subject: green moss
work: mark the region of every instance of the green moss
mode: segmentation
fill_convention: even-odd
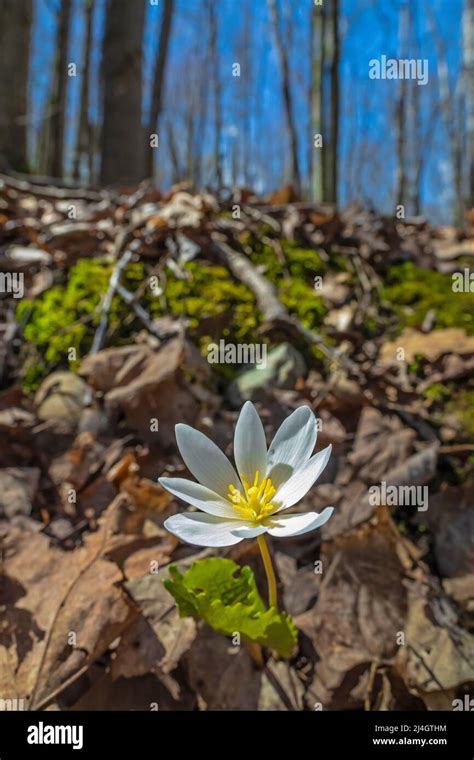
[[[113,263],[106,259],[82,259],[71,269],[66,285],[56,285],[34,300],[25,299],[18,305],[16,317],[23,330],[27,346],[23,370],[25,388],[33,390],[49,372],[60,367],[76,368],[82,356],[89,351],[100,319],[99,307],[103,295],[106,291],[113,268]],[[125,341],[130,333],[126,328],[126,320],[129,310],[119,298],[115,297],[112,302],[109,318],[109,326],[112,334],[119,333]],[[124,284],[128,287],[133,287],[137,280],[144,277],[142,264],[131,264],[124,275]],[[67,361],[69,357],[76,355],[76,360]]]
[[[445,408],[447,414],[455,415],[459,421],[461,425],[464,437],[468,440],[474,440],[474,388],[466,388],[453,393],[451,400],[448,401]]]
[[[431,409],[434,417],[441,426],[445,417],[454,417],[458,419],[462,434],[462,438],[468,440],[474,440],[474,387],[468,387],[460,388],[453,382],[451,383],[436,383],[428,387],[423,393],[423,397],[431,401]]]
[[[289,276],[306,283],[312,287],[315,276],[323,276],[329,269],[328,265],[314,248],[303,247],[296,242],[284,239],[280,240],[280,256],[278,253],[278,249],[253,237],[249,232],[241,234],[241,244],[250,250],[250,258],[253,263],[264,270],[266,276],[274,285],[278,286],[284,278]],[[334,267],[339,270],[339,263]]]
[[[398,333],[408,326],[421,326],[428,311],[434,310],[435,314],[434,329],[453,327],[465,328],[467,334],[474,335],[474,293],[454,293],[452,289],[452,279],[450,275],[418,267],[409,262],[389,267],[387,274],[387,281],[380,294],[381,304],[386,310],[396,315]]]
[[[249,340],[262,320],[255,306],[254,295],[243,285],[234,281],[224,267],[199,263],[191,260],[184,267],[185,278],[180,279],[170,270],[166,270],[165,307],[161,300],[147,296],[147,305],[153,316],[161,316],[165,313],[184,316],[189,319],[191,332],[197,332],[206,320],[218,317],[225,317],[221,337],[238,342]]]
[[[100,320],[100,305],[107,290],[114,263],[108,259],[82,259],[71,269],[66,282],[55,286],[33,301],[25,300],[17,307],[17,318],[23,329],[26,346],[24,361],[24,386],[33,391],[45,376],[54,369],[65,367],[74,370],[90,348]],[[152,317],[160,317],[166,314],[185,317],[189,322],[189,331],[206,355],[208,344],[222,338],[231,343],[250,343],[263,341],[257,331],[262,321],[253,293],[244,285],[234,280],[226,268],[201,261],[190,261],[183,267],[183,276],[176,276],[174,271],[166,268],[166,284],[162,297],[156,297],[149,288],[144,289],[140,302]],[[281,263],[275,251],[266,245],[250,256],[257,265],[259,256],[263,257],[267,276],[274,283],[285,306],[309,328],[317,329],[322,325],[326,311],[323,301],[313,288],[314,274],[324,270],[318,253],[287,243],[286,252],[291,279],[282,275]],[[123,345],[143,326],[117,295],[113,299],[108,322],[107,345]],[[122,277],[123,284],[132,292],[142,285],[148,274],[143,263],[134,263],[127,267]],[[217,368],[228,380],[235,375],[236,368],[227,365]],[[75,349],[76,361],[68,361],[71,349]]]
[[[451,396],[451,389],[441,383],[435,383],[427,388],[423,393],[424,397],[432,401],[437,403],[441,403]]]
[[[286,308],[292,313],[297,314],[302,324],[309,329],[318,329],[322,325],[326,311],[322,298],[316,295],[315,291],[304,283],[297,280],[284,280],[281,284],[279,290],[280,299]]]

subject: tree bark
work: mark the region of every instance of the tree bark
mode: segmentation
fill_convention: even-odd
[[[72,0],[62,0],[59,13],[57,39],[57,55],[55,72],[54,91],[52,103],[52,111],[50,132],[51,146],[51,166],[49,172],[53,177],[62,178],[64,169],[64,147],[68,85],[69,81],[68,70],[68,56],[70,24],[72,4]]]
[[[223,179],[222,156],[221,150],[222,144],[222,120],[221,85],[219,63],[217,14],[214,0],[209,0],[208,5],[209,29],[209,40],[211,75],[213,84],[214,108],[214,145],[216,176],[217,191],[221,190],[223,186]]]
[[[157,131],[159,117],[162,105],[162,96],[164,88],[167,57],[172,25],[174,6],[174,0],[164,0],[163,11],[160,33],[158,53],[153,81],[153,89],[150,116],[148,126],[149,136]],[[154,149],[150,147],[147,153],[147,163],[146,170],[147,176],[152,177],[154,172]]]
[[[407,110],[407,99],[408,89],[407,80],[403,78],[399,82],[399,88],[395,114],[397,142],[397,166],[396,189],[396,205],[399,206],[406,204],[407,188],[407,161],[406,148],[405,129]],[[407,48],[409,29],[409,10],[408,5],[404,4],[400,6],[399,27],[399,46],[400,58],[405,58]],[[421,151],[421,145],[417,148]]]
[[[92,44],[92,26],[94,10],[94,0],[84,0],[85,32],[85,40],[81,77],[80,111],[77,140],[74,159],[73,176],[75,179],[79,179],[81,172],[81,163],[86,157],[88,166],[88,182],[92,181],[91,151],[92,133],[89,112],[90,82],[90,63]]]
[[[26,172],[28,167],[27,152],[28,81],[32,14],[32,0],[0,0],[0,156],[6,165],[17,171]]]
[[[314,139],[316,134],[322,134],[322,88],[323,66],[323,37],[324,25],[323,6],[314,4],[311,9],[311,22],[310,57],[311,67],[310,76],[311,80],[310,107],[311,131],[309,137],[310,142],[309,151],[309,162],[310,184],[313,200],[317,202],[323,202],[323,148],[314,146]]]
[[[133,185],[138,183],[145,177],[145,159],[144,132],[141,122],[142,88],[142,43],[145,14],[145,0],[109,0],[107,7],[106,27],[104,39],[102,71],[103,83],[103,107],[104,113],[101,137],[101,182],[106,185]]]
[[[323,201],[337,204],[338,196],[338,153],[339,131],[339,17],[339,0],[332,0],[333,2],[324,4],[323,39],[324,48],[323,57],[322,107],[323,111],[323,138],[324,142],[323,155]]]
[[[474,208],[474,0],[465,0],[462,25],[463,25],[463,48],[464,70],[464,83],[466,110],[466,121],[468,160],[468,193],[467,200],[470,208]]]
[[[463,184],[462,177],[463,155],[462,137],[459,108],[459,85],[453,93],[450,87],[448,65],[445,44],[439,29],[434,12],[431,6],[427,4],[428,17],[431,30],[435,40],[438,56],[438,81],[440,101],[440,108],[449,142],[454,186],[454,201],[453,206],[455,223],[461,224],[463,219]]]
[[[280,20],[280,16],[276,0],[268,0],[268,5],[273,27],[278,57],[279,59],[282,84],[282,92],[290,144],[291,179],[295,192],[299,195],[301,191],[301,177],[299,164],[297,132],[293,111],[292,94],[291,88],[289,64],[288,57],[281,30]]]

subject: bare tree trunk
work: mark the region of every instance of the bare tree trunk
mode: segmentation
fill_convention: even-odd
[[[222,142],[222,118],[221,85],[219,63],[218,38],[217,15],[216,6],[214,0],[209,0],[208,4],[210,57],[211,75],[213,84],[214,106],[214,130],[215,146],[214,150],[215,156],[216,177],[217,189],[222,189],[223,185],[222,156],[221,150]]]
[[[32,0],[0,0],[0,156],[13,170],[27,172],[27,123],[28,101],[28,82],[32,12]]]
[[[108,0],[103,53],[103,92],[104,114],[101,138],[101,183],[106,184],[118,184],[131,185],[139,183],[145,177],[145,159],[144,132],[141,122],[142,88],[142,43],[145,14],[145,0]]]
[[[323,148],[314,146],[314,139],[316,134],[322,134],[322,89],[323,67],[323,42],[324,22],[323,7],[315,4],[311,9],[311,18],[310,31],[311,35],[310,46],[310,63],[311,67],[310,74],[310,111],[311,129],[309,137],[310,142],[309,149],[309,162],[310,184],[313,200],[319,202],[323,201]]]
[[[94,0],[84,0],[85,30],[85,41],[81,77],[80,110],[77,140],[74,159],[73,172],[73,176],[76,180],[80,178],[81,162],[85,158],[89,158],[91,150],[92,134],[89,112],[90,80],[90,63],[92,43],[92,27],[94,8]],[[91,167],[88,165],[89,174],[88,181],[91,182]]]
[[[149,135],[154,134],[158,127],[158,121],[162,105],[162,96],[164,88],[167,57],[172,25],[174,6],[174,0],[164,0],[159,42],[158,55],[155,68],[153,82],[153,89],[151,107],[148,129]],[[150,147],[147,153],[147,163],[146,170],[147,176],[152,177],[154,170],[154,149]]]
[[[269,10],[273,26],[275,39],[280,66],[280,70],[282,82],[282,91],[290,143],[291,179],[295,192],[300,195],[301,189],[301,177],[299,163],[297,133],[293,110],[289,64],[288,57],[281,30],[279,9],[276,0],[268,0]]]
[[[413,157],[413,190],[412,194],[413,208],[413,212],[415,216],[419,216],[421,212],[421,184],[424,168],[424,147],[420,139],[422,134],[421,123],[420,94],[420,88],[416,84],[412,89],[409,107],[410,119],[413,129],[413,135],[416,144]]]
[[[451,91],[450,86],[446,51],[443,39],[440,33],[432,7],[428,3],[426,6],[431,30],[435,40],[438,54],[438,81],[441,111],[449,142],[454,186],[454,218],[456,223],[461,223],[463,218],[462,165],[462,135],[458,112],[457,93]]]
[[[172,168],[172,183],[175,184],[179,182],[182,176],[181,171],[179,159],[178,152],[175,140],[175,135],[172,124],[168,121],[166,123],[167,137],[169,148],[171,162]]]
[[[463,48],[464,70],[464,84],[466,108],[467,129],[468,171],[468,204],[470,208],[474,208],[474,0],[465,0],[463,15]]]
[[[323,199],[328,202],[337,203],[338,183],[338,152],[339,128],[339,0],[332,0],[333,2],[324,4],[323,41],[324,45],[323,58],[322,102],[323,116],[323,137],[324,141],[323,158]]]
[[[62,178],[64,169],[64,149],[67,97],[69,77],[68,72],[68,55],[70,22],[71,16],[72,0],[62,0],[59,13],[57,37],[57,54],[54,78],[54,86],[52,102],[52,109],[50,134],[51,144],[51,166],[49,172],[53,177]]]
[[[402,78],[399,81],[399,87],[395,118],[396,125],[397,145],[397,167],[396,190],[396,205],[400,206],[405,204],[407,191],[407,159],[406,150],[405,129],[407,110],[407,101],[408,87],[406,79]],[[400,5],[399,28],[399,50],[400,58],[404,58],[406,53],[407,47],[409,27],[409,8],[407,4]],[[417,147],[421,150],[421,145]]]
[[[254,25],[251,13],[245,13],[241,34],[238,41],[235,60],[241,62],[241,75],[237,85],[236,92],[238,99],[237,117],[241,125],[239,129],[240,157],[237,175],[246,187],[249,187],[251,180],[250,166],[251,162],[251,116],[252,90],[253,79],[252,73]]]
[[[193,186],[198,187],[202,184],[202,173],[203,151],[204,138],[207,124],[209,100],[208,95],[208,83],[206,73],[208,70],[208,53],[200,63],[199,71],[198,98],[198,104],[197,113],[194,120],[194,132],[193,159],[191,179]]]

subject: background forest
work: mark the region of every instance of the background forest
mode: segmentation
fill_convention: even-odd
[[[474,700],[474,0],[4,0],[0,0],[0,710],[310,710],[323,722],[325,710],[465,710]],[[211,548],[181,541],[163,526],[191,506],[159,485],[158,477],[192,478],[176,445],[175,425],[182,422],[203,433],[232,459],[234,425],[246,400],[254,402],[269,444],[283,420],[318,417],[316,453],[332,444],[332,453],[316,485],[290,507],[290,523],[332,505],[335,513],[319,529],[299,535],[272,534],[265,566],[273,562],[277,576],[268,595],[256,539]],[[373,78],[377,63],[407,61],[411,76]],[[210,604],[202,578],[225,565]]]
[[[289,184],[306,198],[347,203],[356,200],[390,213],[402,202],[410,214],[427,214],[432,220],[460,221],[464,209],[472,206],[474,187],[474,13],[472,0],[399,0],[385,4],[376,0],[339,0],[319,5],[307,0],[273,2],[166,0],[62,0],[1,0],[0,152],[13,169],[60,178],[74,178],[90,184],[132,183],[154,175],[161,189],[186,178],[196,187],[246,186],[261,194]],[[381,57],[427,59],[429,80],[423,87],[414,80],[373,80],[368,77],[369,60]],[[324,134],[325,149],[314,150],[314,133]],[[150,135],[158,134],[159,146],[149,150]]]

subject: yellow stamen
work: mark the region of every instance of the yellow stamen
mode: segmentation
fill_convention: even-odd
[[[260,474],[257,470],[252,486],[241,474],[241,478],[244,489],[244,495],[234,485],[229,485],[229,492],[228,497],[231,502],[234,509],[244,518],[258,523],[266,518],[276,511],[277,507],[272,501],[276,491],[270,478],[263,478],[260,482]]]

